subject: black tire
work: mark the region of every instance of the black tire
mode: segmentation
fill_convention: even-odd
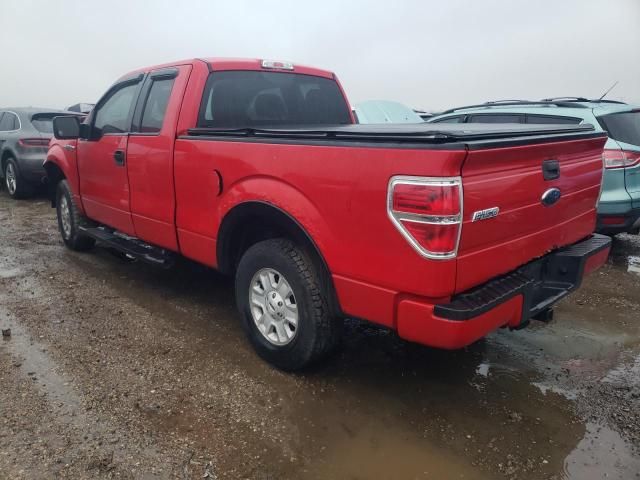
[[[79,212],[72,195],[67,181],[63,180],[58,183],[56,191],[56,205],[58,224],[59,230],[63,241],[68,248],[77,251],[87,251],[94,247],[95,243],[95,239],[82,234],[78,231],[80,226],[88,225],[89,221],[82,215]],[[69,229],[65,232],[63,225],[63,207],[66,201],[68,208],[68,213]]]
[[[5,160],[3,173],[4,177],[4,185],[11,198],[16,199],[23,199],[28,197],[34,193],[34,187],[25,181],[21,174],[16,161],[13,157],[10,157]],[[15,185],[10,185],[10,179],[14,179]]]
[[[237,306],[241,314],[242,324],[254,348],[263,359],[281,369],[288,371],[299,370],[317,361],[332,351],[339,341],[343,323],[341,319],[330,312],[327,293],[320,287],[327,282],[322,282],[318,269],[304,251],[289,240],[280,238],[262,241],[249,248],[241,259],[236,272],[235,286]],[[295,297],[298,314],[298,323],[293,338],[286,345],[275,345],[262,334],[253,319],[250,304],[249,292],[254,274],[265,268],[274,269],[285,277],[291,288]]]

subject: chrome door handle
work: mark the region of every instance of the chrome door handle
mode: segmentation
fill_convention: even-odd
[[[72,151],[76,149],[76,147],[72,145],[68,144],[66,146],[65,144],[63,148],[66,150],[71,151]]]

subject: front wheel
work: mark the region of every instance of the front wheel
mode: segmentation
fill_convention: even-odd
[[[68,248],[77,251],[85,251],[90,249],[96,244],[94,239],[80,233],[79,227],[88,221],[80,214],[74,201],[68,184],[66,180],[61,180],[58,185],[56,192],[56,206],[59,230],[61,234],[63,241]]]
[[[260,356],[277,367],[290,371],[302,369],[330,352],[338,342],[342,322],[329,312],[326,292],[322,291],[319,271],[301,248],[286,239],[273,239],[260,242],[249,248],[242,258],[237,269],[235,286],[238,308],[242,316],[243,326],[252,344]]]

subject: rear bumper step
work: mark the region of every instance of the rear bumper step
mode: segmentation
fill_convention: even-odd
[[[434,306],[434,314],[445,319],[463,321],[475,318],[516,296],[522,295],[522,322],[526,321],[549,307],[580,286],[583,276],[602,264],[591,266],[589,260],[598,255],[606,260],[611,244],[611,238],[604,235],[595,234],[586,240],[555,251],[529,263],[508,274],[488,282],[480,287],[456,296],[450,303]]]
[[[552,252],[517,269],[467,292],[457,295],[447,304],[431,304],[410,298],[400,300],[397,309],[397,330],[400,337],[411,341],[438,348],[457,349],[471,344],[500,327],[517,329],[525,327],[532,317],[548,322],[552,319],[551,306],[580,286],[583,278],[606,262],[612,241],[608,236],[595,234],[581,242]]]

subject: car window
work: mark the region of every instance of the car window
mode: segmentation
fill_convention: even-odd
[[[46,133],[49,134],[53,133],[53,118],[64,114],[57,112],[51,113],[42,113],[34,114],[31,118],[31,122],[35,129],[42,133]]]
[[[162,79],[153,81],[145,105],[141,122],[140,131],[146,133],[155,133],[161,130],[166,110],[174,82],[173,78],[169,79]]]
[[[521,119],[524,115],[516,114],[480,114],[476,115],[471,115],[467,121],[469,123],[521,123]]]
[[[463,119],[464,118],[460,116],[456,116],[454,117],[450,117],[441,119],[433,120],[432,124],[433,123],[461,123]]]
[[[633,145],[640,146],[640,110],[628,112],[623,112],[610,114],[599,117],[599,120],[611,138],[615,140]]]
[[[128,131],[130,126],[130,114],[137,94],[138,84],[129,84],[111,93],[109,97],[96,109],[94,126],[102,131],[103,134],[108,133],[124,133]]]
[[[212,73],[207,81],[202,100],[198,123],[199,127],[237,128],[288,125],[352,124],[349,108],[343,95],[335,81],[327,78],[308,75],[274,72],[246,71],[226,71]]]
[[[526,119],[526,123],[531,124],[578,124],[582,122],[582,118],[567,117],[555,116],[541,115],[527,114]]]
[[[10,112],[4,112],[4,114],[0,120],[0,131],[12,131],[16,130],[20,128],[20,123],[18,117],[14,114]]]
[[[3,121],[4,116],[4,112],[0,112],[0,131],[6,131],[7,129]]]

